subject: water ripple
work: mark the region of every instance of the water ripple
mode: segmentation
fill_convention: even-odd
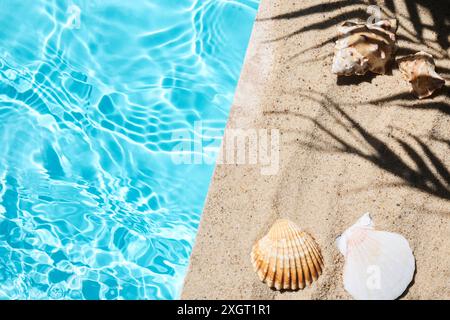
[[[175,165],[171,159],[171,151],[178,142],[173,132],[194,132],[194,121],[203,120],[205,126],[223,131],[258,4],[258,0],[179,0],[123,1],[119,0],[27,1],[1,1],[0,37],[0,143],[2,150],[0,157],[0,299],[171,299],[179,296],[213,168],[212,165]]]

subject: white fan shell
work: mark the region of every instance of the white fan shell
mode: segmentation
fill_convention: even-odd
[[[415,262],[413,254],[408,242],[404,237],[398,234],[389,232],[375,230],[370,216],[367,212],[352,226],[345,231],[337,240],[337,244],[338,248],[345,258],[344,275],[344,289],[356,299],[361,300],[392,300],[398,298],[407,288],[413,278],[415,267]]]

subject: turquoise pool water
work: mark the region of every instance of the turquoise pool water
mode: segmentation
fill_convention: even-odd
[[[211,162],[177,164],[173,160],[173,154],[188,132],[190,136],[199,135],[194,125],[201,121],[203,130],[211,129],[222,132],[226,122],[257,9],[258,0],[72,0],[0,0],[0,171],[0,299],[171,299],[179,296],[213,169]],[[206,134],[203,146],[213,146],[212,158],[220,140],[220,134],[211,137]]]

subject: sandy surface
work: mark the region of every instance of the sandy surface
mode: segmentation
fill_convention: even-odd
[[[246,129],[259,128],[280,130],[280,169],[277,175],[261,175],[261,165],[218,165],[212,182],[182,296],[187,299],[350,299],[342,284],[343,259],[335,245],[335,238],[365,212],[370,212],[377,228],[400,233],[407,238],[414,252],[417,268],[413,283],[404,295],[403,299],[450,299],[450,93],[449,24],[449,6],[442,1],[420,1],[421,7],[409,0],[409,9],[403,0],[377,2],[387,12],[400,20],[398,57],[415,50],[425,50],[435,56],[439,72],[447,79],[447,87],[431,99],[417,101],[395,67],[391,75],[339,80],[330,71],[337,23],[349,18],[366,18],[367,1],[311,1],[262,0],[227,129],[239,128]],[[250,261],[251,247],[278,217],[287,217],[314,235],[322,250],[326,265],[323,275],[311,287],[301,291],[280,293],[272,290],[258,280]]]

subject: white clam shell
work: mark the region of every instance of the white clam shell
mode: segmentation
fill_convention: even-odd
[[[356,223],[345,231],[337,240],[337,244],[339,251],[345,256],[345,264],[343,273],[345,290],[356,299],[361,300],[392,300],[401,296],[413,279],[415,268],[415,260],[411,249],[407,240],[399,234],[388,232],[375,230],[369,214],[367,213],[360,218]]]

